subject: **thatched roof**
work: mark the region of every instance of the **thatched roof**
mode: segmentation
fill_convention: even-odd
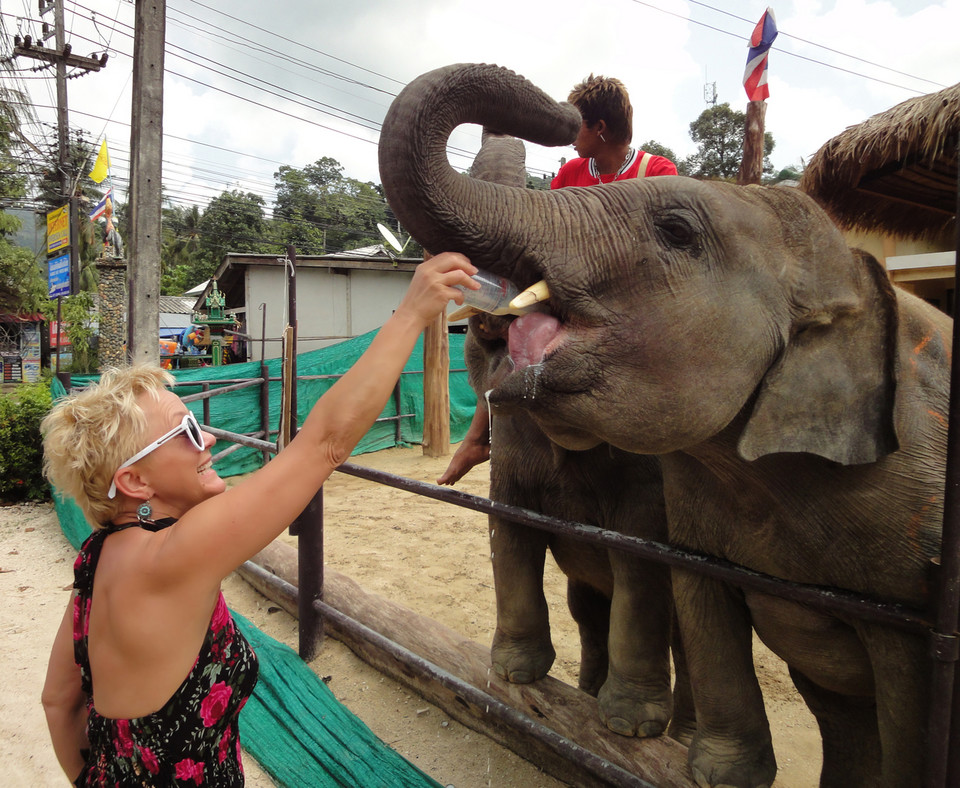
[[[906,101],[855,126],[850,127],[826,143],[814,156],[803,173],[800,187],[819,201],[841,226],[847,229],[878,231],[909,238],[938,238],[951,230],[955,222],[957,191],[957,146],[960,133],[960,87],[960,83],[947,89]]]

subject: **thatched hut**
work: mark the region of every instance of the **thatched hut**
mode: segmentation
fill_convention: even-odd
[[[957,148],[960,137],[960,85],[906,101],[849,128],[826,143],[813,157],[801,179],[800,188],[815,197],[847,234],[849,242],[874,254],[884,263],[893,281],[949,313],[954,314],[957,192],[958,186]]]
[[[819,201],[842,228],[850,230],[875,231],[904,238],[932,240],[949,237],[955,222],[957,187],[957,147],[960,134],[960,83],[944,90],[906,101],[849,128],[829,141],[815,154],[803,174],[800,187]]]

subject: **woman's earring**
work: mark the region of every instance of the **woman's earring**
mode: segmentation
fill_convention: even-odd
[[[148,500],[141,503],[137,510],[138,521],[149,521],[152,514],[152,508]]]
[[[603,136],[601,132],[599,135],[600,140],[604,142],[605,142],[605,138]]]

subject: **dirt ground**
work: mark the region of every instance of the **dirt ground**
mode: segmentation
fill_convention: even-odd
[[[485,516],[336,472],[324,490],[326,564],[356,580],[368,590],[391,599],[484,645],[491,641],[495,623],[495,608]],[[71,590],[74,551],[61,533],[51,505],[0,506],[0,713],[0,768],[5,784],[20,786],[67,786],[50,746],[39,698],[49,648]],[[564,785],[506,749],[454,721],[420,697],[370,668],[339,642],[328,638],[322,652],[310,665],[319,675],[330,676],[332,692],[383,740],[445,786],[460,788],[551,788]],[[820,761],[819,737],[815,722],[795,692],[782,662],[758,644],[754,653],[771,723],[779,767],[776,788],[810,788],[818,784]],[[549,561],[545,582],[557,659],[551,675],[575,686],[579,648],[575,628],[565,608],[565,585],[559,570]],[[228,604],[277,640],[297,648],[297,622],[234,575],[223,584]],[[354,462],[422,481],[435,482],[449,458],[426,458],[417,447],[392,449],[354,458]],[[489,471],[483,466],[474,469],[457,486],[465,491],[486,495]],[[274,785],[250,756],[245,757],[248,785],[258,788]]]

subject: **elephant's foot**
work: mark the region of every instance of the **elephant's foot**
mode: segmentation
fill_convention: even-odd
[[[768,736],[754,746],[748,746],[724,738],[695,737],[689,748],[688,760],[694,780],[702,788],[769,788],[773,783],[777,770],[776,762],[771,742]]]
[[[675,696],[674,701],[674,712],[666,732],[669,737],[689,748],[697,731],[696,720],[695,714],[689,714],[682,712]]]
[[[601,718],[607,728],[623,736],[652,737],[661,735],[666,729],[672,714],[672,698],[669,681],[641,683],[618,677],[612,671],[598,694]]]
[[[509,682],[522,684],[530,683],[547,675],[556,655],[549,637],[511,637],[497,629],[495,633],[491,654],[492,667],[499,677]]]
[[[581,664],[578,679],[578,689],[596,697],[607,679],[609,659],[606,650],[590,649],[582,643],[581,652]]]

